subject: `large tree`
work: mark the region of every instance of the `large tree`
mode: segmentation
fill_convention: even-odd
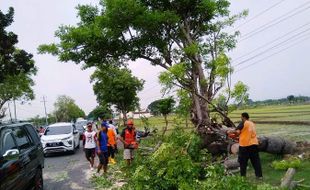
[[[163,133],[164,134],[167,129],[168,125],[168,120],[167,118],[168,114],[172,113],[172,112],[174,109],[175,104],[175,100],[171,97],[168,98],[160,99],[158,105],[157,103],[158,110],[164,117],[165,121],[165,125],[166,123]]]
[[[156,100],[149,104],[147,108],[148,108],[153,115],[163,115],[166,123],[166,127],[168,125],[168,121],[167,118],[168,114],[172,113],[172,112],[174,109],[175,104],[175,100],[171,97],[167,98]]]
[[[156,100],[152,102],[147,106],[147,108],[151,113],[151,114],[156,116],[161,114],[160,113],[160,112],[158,108],[158,104],[160,103],[160,100]]]
[[[74,121],[78,118],[81,117],[85,117],[85,112],[77,105],[75,103],[74,99],[71,98],[71,97],[64,95],[60,95],[62,96],[59,96],[54,104],[55,110],[54,109],[54,114],[58,122],[69,122]]]
[[[116,107],[123,115],[124,123],[127,119],[126,115],[129,111],[133,111],[138,107],[139,103],[139,99],[137,93],[143,89],[144,81],[139,79],[131,74],[130,70],[126,68],[122,68],[112,67],[107,68],[99,67],[94,73],[91,77],[94,83],[93,87],[95,94],[97,97],[97,101],[101,104],[108,104],[115,105]]]
[[[103,118],[107,119],[108,118],[112,118],[112,112],[109,105],[105,104],[106,105],[100,105],[95,108],[89,113],[87,117],[90,119],[94,119],[95,120],[99,118]]]
[[[33,91],[31,87],[35,84],[31,78],[31,77],[36,74],[36,68],[34,64],[33,56],[25,51],[17,48],[16,45],[18,41],[17,35],[12,32],[9,32],[5,29],[12,24],[13,20],[14,12],[14,8],[9,8],[8,13],[4,14],[0,9],[0,119],[4,117],[6,112],[5,103],[11,100],[30,100],[34,99]]]
[[[10,7],[7,14],[4,14],[0,9],[0,83],[3,83],[6,78],[13,75],[24,74],[35,71],[34,61],[32,59],[33,55],[28,53],[25,51],[17,48],[16,45],[18,43],[18,39],[17,35],[12,32],[5,31],[7,30],[5,29],[13,23],[14,9]]]
[[[210,113],[210,106],[213,100],[224,86],[228,76],[233,71],[226,53],[235,47],[238,32],[226,33],[224,29],[234,24],[237,19],[245,15],[245,11],[238,15],[230,15],[228,0],[112,0],[103,0],[101,3],[102,9],[88,5],[78,7],[78,15],[81,21],[75,26],[61,26],[55,35],[62,41],[58,44],[43,45],[38,49],[41,53],[48,52],[58,56],[61,61],[73,61],[77,63],[84,63],[89,66],[112,64],[116,60],[134,60],[143,59],[148,61],[153,65],[160,66],[167,70],[159,76],[162,83],[170,87],[177,86],[189,92],[192,99],[191,119],[200,134],[204,136],[208,133],[213,134],[212,129],[217,129],[211,124]],[[213,108],[224,117],[229,118],[216,107]],[[207,140],[208,144],[215,140]]]

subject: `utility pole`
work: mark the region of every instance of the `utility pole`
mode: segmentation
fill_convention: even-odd
[[[10,106],[10,102],[8,100],[8,106],[10,118],[11,122],[13,121],[12,118]]]
[[[14,106],[14,110],[15,122],[17,122],[17,116],[16,107],[15,98],[13,101]]]
[[[48,124],[47,114],[46,107],[46,102],[47,102],[45,98],[45,96],[43,96],[43,101],[40,101],[44,103],[45,117],[46,123],[46,127]]]

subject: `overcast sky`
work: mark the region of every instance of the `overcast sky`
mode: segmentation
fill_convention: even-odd
[[[250,98],[254,100],[260,100],[272,98],[281,98],[291,94],[296,95],[305,95],[310,96],[310,65],[309,61],[310,57],[310,0],[232,0],[231,5],[231,12],[237,13],[245,9],[250,10],[247,18],[237,23],[236,27],[241,33],[237,47],[230,55],[232,60],[232,65],[237,65],[232,78],[233,82],[241,80],[250,87]],[[59,95],[67,95],[73,98],[80,107],[87,113],[93,109],[97,104],[89,79],[93,69],[81,70],[80,66],[72,63],[59,63],[56,57],[49,55],[37,55],[37,47],[41,44],[57,42],[54,33],[60,25],[74,25],[77,21],[75,7],[79,4],[97,4],[98,0],[0,0],[0,8],[5,14],[11,5],[15,10],[14,22],[9,29],[17,34],[19,39],[18,47],[34,54],[34,59],[39,70],[34,79],[36,84],[33,88],[37,98],[26,105],[21,105],[17,101],[17,115],[20,120],[38,115],[44,116],[42,97],[47,96],[47,113],[53,112],[53,104]],[[146,81],[144,89],[139,95],[142,108],[146,108],[149,103],[161,97],[157,76],[161,68],[152,66],[144,61],[129,64],[134,75]]]

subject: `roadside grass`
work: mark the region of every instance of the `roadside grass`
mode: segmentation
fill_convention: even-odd
[[[271,165],[273,161],[280,161],[283,159],[281,155],[275,155],[267,153],[260,153],[261,162],[262,164],[263,178],[263,182],[266,183],[276,186],[279,186],[281,182],[282,177],[286,174],[286,170],[278,170],[274,169]],[[310,184],[310,161],[309,159],[307,160],[302,160],[300,169],[299,167],[295,175],[294,174],[294,179],[295,181],[304,180],[303,185],[305,185],[309,186]],[[249,161],[247,176],[247,177],[249,181],[255,181],[256,177],[255,178],[254,170],[252,166]]]
[[[116,155],[115,153],[115,156],[116,164],[113,165],[109,163],[108,166],[108,170],[107,174],[103,174],[100,176],[92,176],[91,180],[93,184],[95,189],[118,189],[126,182],[125,178],[126,178],[125,174],[122,170],[123,167],[124,169],[125,164],[123,160],[123,151],[121,150],[120,149]]]

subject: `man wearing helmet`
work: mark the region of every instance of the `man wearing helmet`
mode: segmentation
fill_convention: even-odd
[[[126,128],[122,131],[120,140],[123,142],[124,146],[124,160],[126,160],[128,166],[130,166],[134,157],[134,149],[137,148],[136,138],[136,134],[135,130],[133,126],[134,124],[132,120],[130,120],[132,119],[128,120],[126,124]]]

